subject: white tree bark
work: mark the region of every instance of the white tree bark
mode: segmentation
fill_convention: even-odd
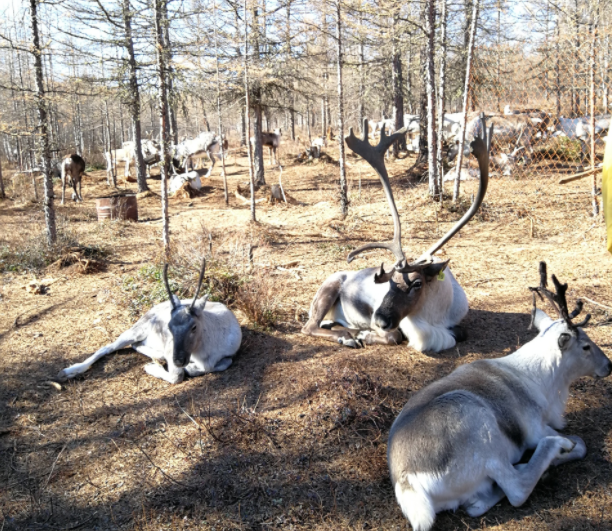
[[[245,108],[247,148],[249,169],[251,200],[250,208],[251,212],[251,221],[256,221],[255,181],[253,162],[252,146],[250,140],[251,121],[250,118],[250,90],[248,72],[248,9],[247,0],[244,0],[244,43],[245,47],[244,58],[244,75],[245,97]]]
[[[220,84],[219,61],[218,36],[217,33],[217,7],[216,0],[213,7],[214,11],[214,22],[213,24],[214,28],[215,50],[216,72],[217,94],[217,107],[218,129],[218,134],[221,142],[220,149],[220,153],[222,165],[222,174],[224,186],[224,200],[227,205],[229,202],[229,198],[227,180],[225,165],[225,154],[224,150],[223,133],[221,115],[221,93]]]
[[[471,24],[467,58],[465,80],[463,98],[463,114],[461,123],[461,127],[459,143],[459,149],[457,157],[453,197],[453,202],[458,202],[460,190],[460,180],[465,140],[467,117],[471,84],[471,74],[473,55],[478,22],[479,6],[479,0],[473,0],[472,24]]]
[[[437,143],[435,97],[435,0],[427,0],[426,24],[427,38],[426,92],[427,104],[428,148],[429,191],[429,194],[433,197],[438,196],[437,161]]]
[[[440,44],[439,77],[438,100],[438,124],[437,167],[438,185],[438,189],[440,196],[440,200],[442,200],[443,194],[443,176],[444,172],[443,167],[443,133],[445,105],[446,71],[447,49],[447,0],[440,0],[441,4],[440,37]]]

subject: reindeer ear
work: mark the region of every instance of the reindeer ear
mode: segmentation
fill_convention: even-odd
[[[533,320],[533,324],[539,332],[541,332],[548,328],[554,321],[542,310],[538,308],[535,308],[534,313],[532,318]]]
[[[385,283],[389,281],[391,278],[393,274],[393,269],[389,272],[385,272],[384,268],[384,264],[381,264],[379,272],[375,274],[374,278],[374,282],[377,284]]]
[[[443,271],[445,270],[448,265],[450,260],[430,264],[423,269],[422,272],[425,277],[426,281],[429,282],[439,275]]]
[[[561,351],[564,351],[568,346],[572,338],[572,335],[568,333],[561,333],[558,339],[558,345]]]
[[[192,309],[192,313],[196,314],[196,315],[201,313],[204,309],[209,297],[209,294],[205,295],[199,299],[197,299],[193,305]]]

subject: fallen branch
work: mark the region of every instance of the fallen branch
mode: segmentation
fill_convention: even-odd
[[[600,166],[599,168],[592,168],[586,171],[569,176],[563,178],[558,181],[558,184],[565,184],[577,180],[587,177],[603,169]]]
[[[584,297],[580,297],[581,299],[590,303],[608,310],[612,310],[612,307],[599,303],[593,300],[583,296]]]

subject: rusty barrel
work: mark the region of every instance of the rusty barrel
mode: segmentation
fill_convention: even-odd
[[[98,221],[109,219],[112,220],[129,220],[138,221],[138,211],[136,194],[113,196],[96,198],[96,206]]]

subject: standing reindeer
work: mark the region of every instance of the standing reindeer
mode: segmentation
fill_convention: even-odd
[[[427,531],[432,527],[436,513],[462,506],[472,518],[482,515],[505,497],[516,508],[524,503],[548,467],[584,458],[587,448],[580,437],[557,433],[565,424],[563,417],[571,383],[581,377],[608,377],[612,371],[612,363],[582,329],[588,322],[590,314],[580,323],[571,322],[583,308],[580,300],[573,312],[569,314],[566,298],[567,284],[560,284],[553,274],[554,294],[547,289],[546,263],[540,262],[540,287],[534,288],[532,322],[539,331],[539,335],[512,354],[502,358],[480,360],[460,367],[449,375],[420,390],[411,397],[391,427],[387,453],[391,479],[399,505],[415,531]],[[559,319],[555,321],[536,307],[535,293],[546,298],[557,311]],[[535,450],[528,463],[517,464],[527,449]]]
[[[394,241],[387,243],[380,242],[367,244],[351,252],[346,260],[350,263],[358,254],[368,249],[381,248],[392,251],[398,261],[387,271],[383,264],[378,268],[339,272],[330,276],[317,291],[311,307],[309,320],[302,329],[302,334],[320,337],[353,348],[359,348],[366,344],[400,344],[405,335],[411,346],[420,351],[430,350],[437,351],[453,347],[457,340],[465,339],[465,331],[458,326],[468,311],[468,302],[464,291],[447,268],[448,262],[433,257],[473,216],[482,202],[488,185],[488,166],[491,129],[488,141],[483,117],[483,139],[477,138],[471,143],[472,151],[478,160],[480,171],[480,182],[478,192],[472,206],[453,228],[418,259],[408,264],[401,246],[401,225],[384,162],[384,154],[392,143],[405,133],[405,128],[388,136],[383,125],[378,146],[372,146],[368,139],[368,121],[364,120],[362,141],[356,138],[351,127],[346,143],[356,153],[365,159],[379,175],[394,221]]]
[[[269,148],[270,162],[271,165],[278,165],[277,150],[280,145],[282,133],[282,129],[275,129],[273,133],[267,132],[261,132],[262,146],[266,146]],[[254,144],[254,137],[250,137],[251,144]]]
[[[207,302],[208,296],[198,298],[205,270],[205,260],[201,270],[194,300],[180,300],[170,292],[167,276],[167,263],[164,267],[163,278],[170,300],[155,306],[144,315],[133,327],[121,334],[116,341],[100,349],[83,362],[71,366],[61,371],[57,377],[61,381],[72,378],[86,371],[99,359],[113,352],[130,346],[138,352],[158,361],[166,361],[167,369],[157,363],[150,363],[144,366],[147,373],[170,383],[178,383],[182,381],[185,373],[190,376],[199,376],[209,372],[223,371],[229,367],[241,344],[241,328],[235,316],[225,305],[215,302]]]
[[[61,204],[63,205],[65,201],[65,196],[66,180],[69,179],[73,189],[72,200],[78,202],[83,202],[81,191],[82,174],[84,174],[86,165],[84,159],[77,154],[73,154],[63,159],[60,165],[62,186],[62,195]]]

